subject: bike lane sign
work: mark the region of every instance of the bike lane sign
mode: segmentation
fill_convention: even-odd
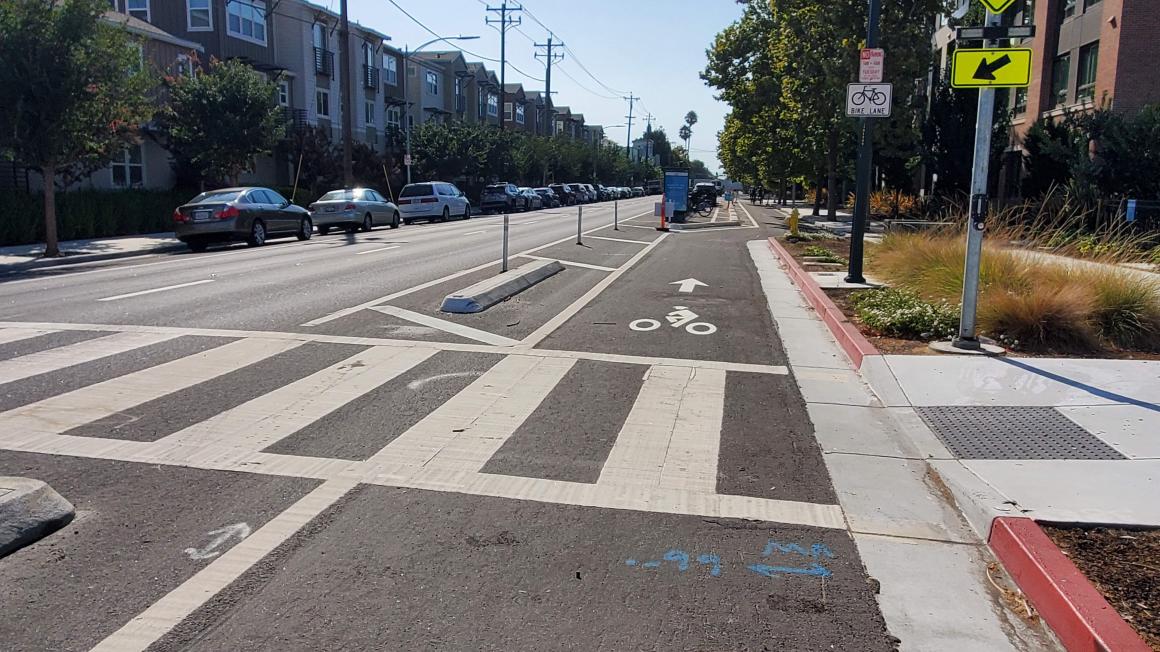
[[[880,117],[887,117],[891,116],[892,94],[892,84],[888,83],[856,83],[847,85],[846,116],[851,117],[867,118]]]

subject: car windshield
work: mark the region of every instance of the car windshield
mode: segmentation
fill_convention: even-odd
[[[192,204],[205,203],[228,202],[235,200],[240,195],[242,191],[211,191],[203,193],[199,195],[189,202]]]
[[[318,201],[332,201],[351,200],[356,199],[356,193],[360,199],[362,195],[362,191],[359,191],[347,189],[348,190],[338,190],[329,192],[323,195]]]
[[[410,197],[417,197],[435,195],[432,184],[413,184],[405,187],[399,195],[401,198]]]
[[[486,186],[485,190],[489,192],[506,192],[507,188],[506,184],[498,184],[494,185]]]

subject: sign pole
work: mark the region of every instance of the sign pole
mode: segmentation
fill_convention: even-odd
[[[577,229],[577,238],[576,245],[583,245],[582,238],[582,214],[583,206],[578,204]]]
[[[509,268],[509,215],[505,212],[503,216],[503,231],[502,254],[502,265],[501,272],[507,272]]]
[[[873,122],[871,118],[861,117],[861,140],[856,171],[856,199],[852,227],[848,273],[844,280],[849,283],[865,283],[863,272],[864,238],[869,216],[869,203],[872,181],[871,177],[873,156]],[[880,0],[869,0],[867,36],[867,48],[877,48],[880,10]]]
[[[993,87],[979,88],[978,109],[971,189],[970,212],[967,237],[960,328],[951,346],[959,349],[977,351],[982,348],[976,334],[976,322],[980,267],[984,231],[988,205],[987,197],[995,92]],[[1000,15],[987,11],[986,26],[997,26],[1000,22]]]

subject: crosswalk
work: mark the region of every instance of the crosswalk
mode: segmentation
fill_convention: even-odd
[[[726,394],[728,364],[569,352],[477,346],[467,352],[493,352],[498,360],[364,460],[335,459],[267,450],[392,381],[418,380],[416,369],[436,355],[461,355],[462,345],[384,340],[367,343],[349,356],[197,422],[145,442],[105,436],[93,424],[117,415],[130,417],[149,402],[180,397],[214,400],[214,383],[228,374],[244,373],[258,363],[314,343],[309,336],[252,333],[202,351],[31,402],[0,413],[0,449],[366,483],[600,507],[758,519],[827,527],[843,527],[838,506],[723,494],[716,492]],[[645,370],[638,389],[619,398],[632,406],[604,457],[596,483],[484,473],[484,466],[518,433],[582,358],[609,365],[631,363]],[[184,336],[179,329],[110,326],[93,339],[0,358],[0,391],[44,374],[67,373],[74,367],[131,357]],[[55,332],[80,327],[61,324],[55,327],[0,325],[0,347],[18,342],[31,349]],[[744,371],[780,375],[784,368],[737,365]],[[392,405],[366,405],[380,415],[386,429]],[[567,452],[567,433],[553,433]]]

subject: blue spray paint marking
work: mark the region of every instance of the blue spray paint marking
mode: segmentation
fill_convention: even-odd
[[[762,554],[763,557],[769,557],[775,553],[792,554],[819,559],[824,556],[831,559],[835,558],[834,554],[826,545],[819,543],[814,543],[808,551],[801,546],[793,543],[785,544],[775,541],[769,540]]]
[[[638,564],[637,560],[633,559],[630,559],[626,560],[626,565],[632,567],[637,565]]]
[[[665,553],[663,559],[666,561],[670,561],[677,562],[679,571],[683,572],[687,570],[689,566],[689,555],[683,551],[676,549],[672,549]]]
[[[719,577],[721,573],[720,557],[715,554],[700,554],[697,559],[698,563],[705,565],[711,565],[710,574],[714,577]]]
[[[777,575],[783,574],[798,575],[807,575],[827,578],[832,575],[831,571],[819,564],[815,563],[810,568],[805,568],[778,566],[774,566],[763,564],[752,564],[748,566],[748,569],[763,576],[772,578]]]
[[[642,567],[649,569],[654,569],[660,567],[661,563],[660,561],[652,561],[648,562],[642,563]]]

